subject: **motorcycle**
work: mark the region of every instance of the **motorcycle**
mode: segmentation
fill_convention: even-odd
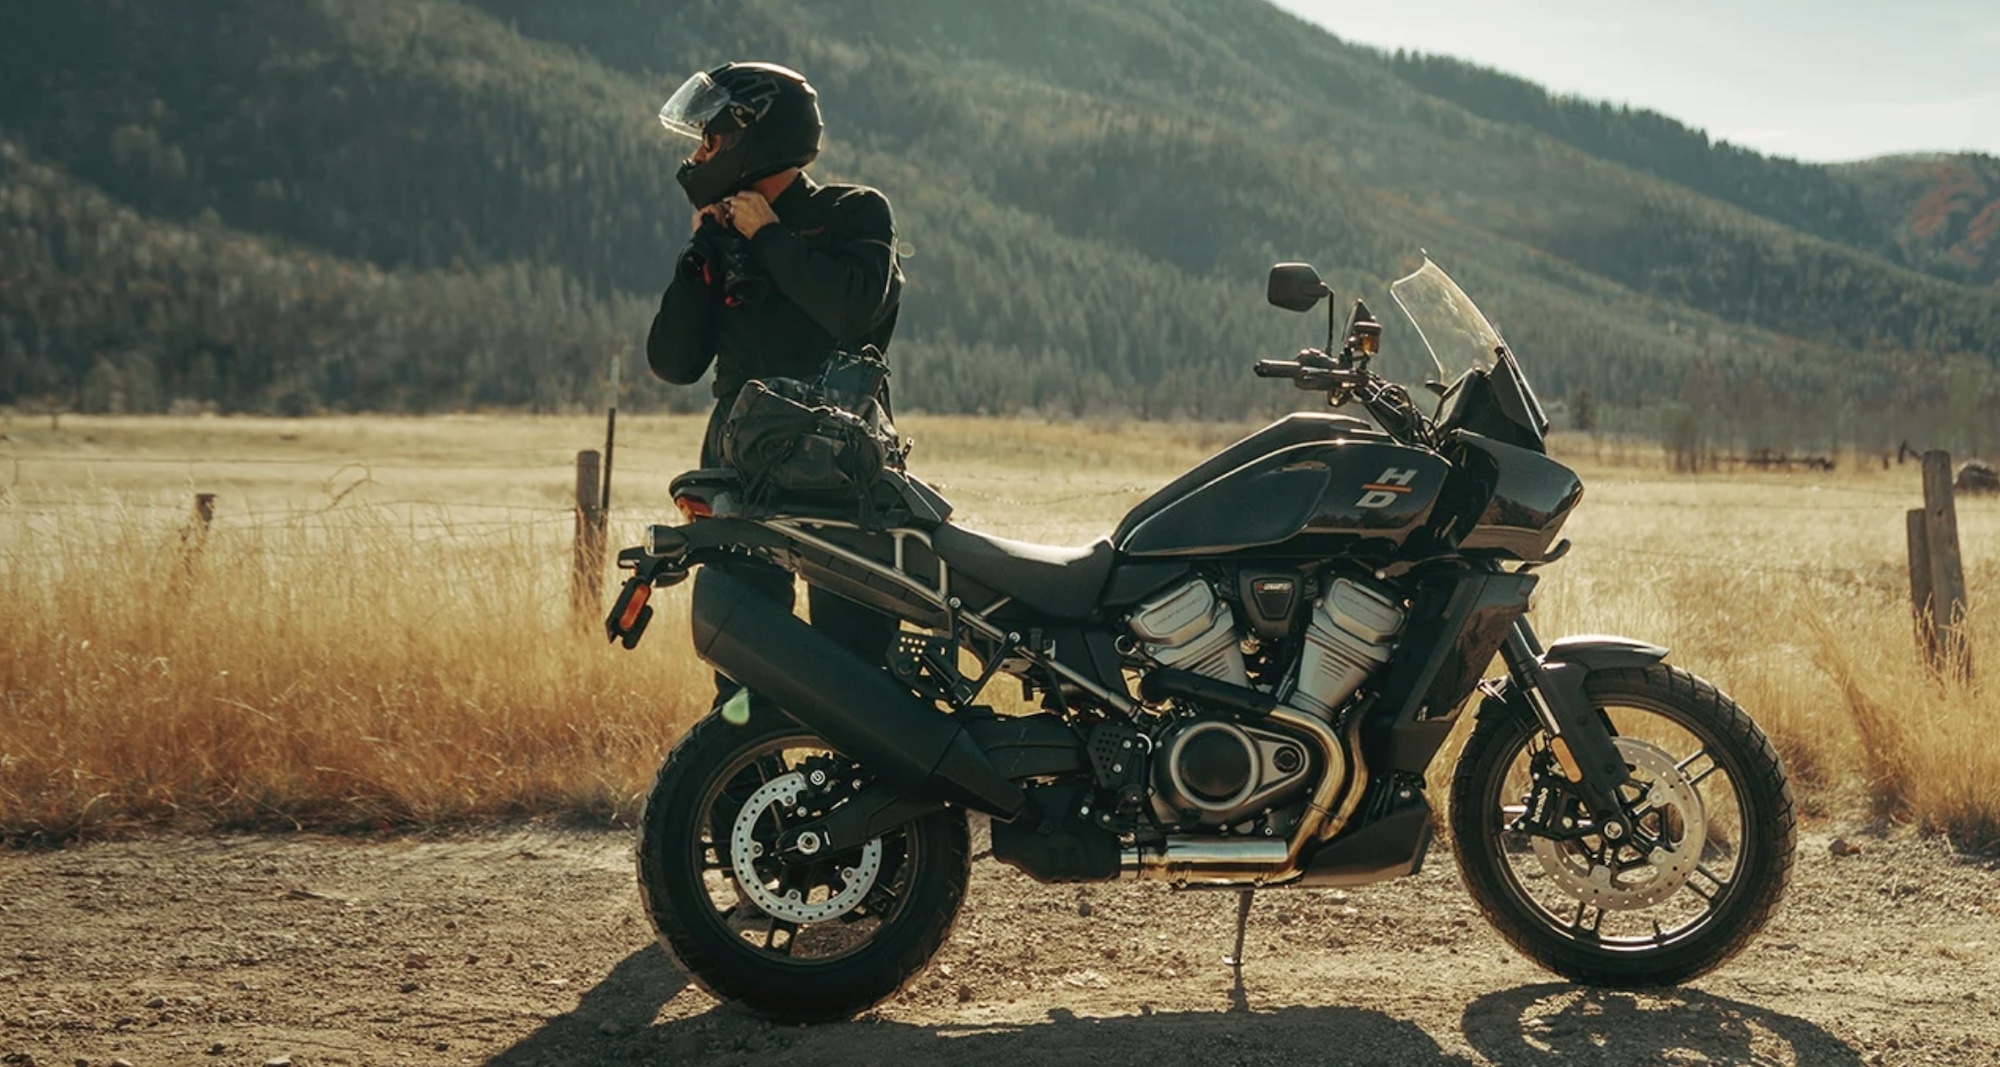
[[[1426,773],[1474,693],[1479,709],[1452,771],[1447,823],[1465,888],[1503,938],[1536,964],[1581,984],[1627,987],[1677,984],[1718,967],[1742,949],[1778,907],[1794,860],[1794,809],[1786,774],[1768,738],[1727,694],[1666,660],[1668,649],[1625,637],[1575,635],[1544,644],[1526,619],[1538,573],[1570,548],[1557,536],[1584,493],[1579,476],[1546,454],[1547,418],[1514,352],[1466,294],[1430,260],[1390,288],[1438,371],[1433,412],[1373,369],[1383,328],[1359,299],[1338,334],[1331,292],[1309,264],[1277,264],[1268,275],[1269,302],[1302,313],[1328,300],[1328,344],[1253,369],[1367,414],[1293,413],[1225,448],[1135,507],[1108,538],[1075,549],[1013,542],[953,525],[948,503],[913,476],[890,471],[890,505],[858,518],[851,507],[757,507],[731,471],[689,471],[671,486],[686,523],[654,526],[618,559],[631,573],[605,626],[632,648],[653,613],[647,597],[703,567],[690,604],[695,652],[746,689],[688,730],[663,763],[644,808],[636,858],[643,902],[665,948],[712,995],[787,1022],[841,1018],[879,1003],[923,968],[945,939],[966,893],[971,856],[967,812],[990,815],[992,857],[1046,883],[1155,880],[1186,888],[1345,888],[1417,873],[1434,835]],[[869,662],[749,589],[729,565],[747,556],[904,620],[883,662]],[[1041,710],[1001,716],[980,700],[1002,674]],[[1505,673],[1481,680],[1497,655]]]

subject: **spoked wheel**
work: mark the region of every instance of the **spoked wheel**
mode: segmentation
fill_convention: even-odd
[[[689,731],[664,762],[645,806],[638,849],[639,880],[644,904],[662,942],[694,979],[711,994],[778,1020],[801,1022],[846,1017],[891,995],[926,964],[947,936],[963,897],[968,875],[969,836],[962,811],[936,811],[869,842],[837,852],[801,847],[781,859],[779,836],[833,809],[857,779],[857,769],[807,730],[776,712],[759,709],[746,726],[733,726],[712,715]]]
[[[1457,859],[1468,889],[1497,930],[1522,953],[1550,970],[1579,983],[1631,987],[1675,984],[1711,970],[1739,952],[1765,923],[1781,899],[1792,866],[1795,832],[1792,798],[1782,767],[1766,736],[1732,700],[1687,672],[1660,665],[1591,674],[1586,691],[1610,724],[1633,781],[1623,792],[1631,831],[1617,842],[1594,833],[1584,810],[1529,813],[1537,775],[1558,774],[1547,738],[1534,718],[1512,707],[1483,711],[1455,772],[1451,816]],[[1522,828],[1538,819],[1548,832]]]

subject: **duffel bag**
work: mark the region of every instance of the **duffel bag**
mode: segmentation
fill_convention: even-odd
[[[841,492],[871,485],[885,468],[890,450],[858,414],[827,403],[810,384],[796,379],[772,378],[749,381],[741,390],[724,425],[720,442],[723,461],[740,474],[753,497],[764,497],[770,492]]]
[[[722,428],[720,444],[723,462],[742,476],[750,505],[779,511],[795,504],[821,510],[852,505],[863,524],[874,525],[883,471],[902,468],[908,448],[897,433],[881,402],[887,370],[879,355],[871,349],[859,355],[837,354],[817,379],[768,378],[749,381],[740,392]]]

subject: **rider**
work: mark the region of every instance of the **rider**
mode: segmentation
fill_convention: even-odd
[[[690,77],[659,112],[662,126],[699,144],[677,175],[695,210],[692,239],[680,256],[647,340],[648,361],[657,376],[676,384],[694,384],[713,363],[715,399],[699,457],[702,467],[720,467],[719,432],[740,388],[749,380],[768,377],[814,378],[837,351],[886,350],[896,322],[902,283],[890,206],[879,190],[857,185],[820,185],[802,171],[819,155],[823,129],[816,92],[797,71],[773,64],[736,61]],[[809,589],[812,622],[871,663],[880,662],[897,625],[893,618],[820,589]],[[746,561],[728,565],[731,574],[788,607],[795,597],[791,575],[774,566]],[[738,687],[718,675],[718,703]]]

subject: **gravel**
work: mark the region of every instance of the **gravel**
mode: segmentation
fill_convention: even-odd
[[[1686,988],[1645,992],[1585,991],[1525,964],[1477,916],[1442,848],[1415,879],[1345,891],[1267,891],[1256,894],[1241,968],[1231,967],[1236,896],[1133,885],[1042,887],[988,861],[977,864],[966,910],[940,957],[899,996],[851,1023],[803,1029],[775,1026],[719,1006],[692,986],[654,943],[636,900],[627,833],[521,830],[421,841],[305,837],[156,838],[0,856],[0,1063],[354,1065],[379,1063],[527,1065],[633,1063],[771,1064],[1077,1062],[1093,1064],[1463,1064],[1534,1067],[1580,1064],[2000,1065],[2000,871],[1922,840],[1843,827],[1806,836],[1792,894],[1771,927],[1733,964]]]

